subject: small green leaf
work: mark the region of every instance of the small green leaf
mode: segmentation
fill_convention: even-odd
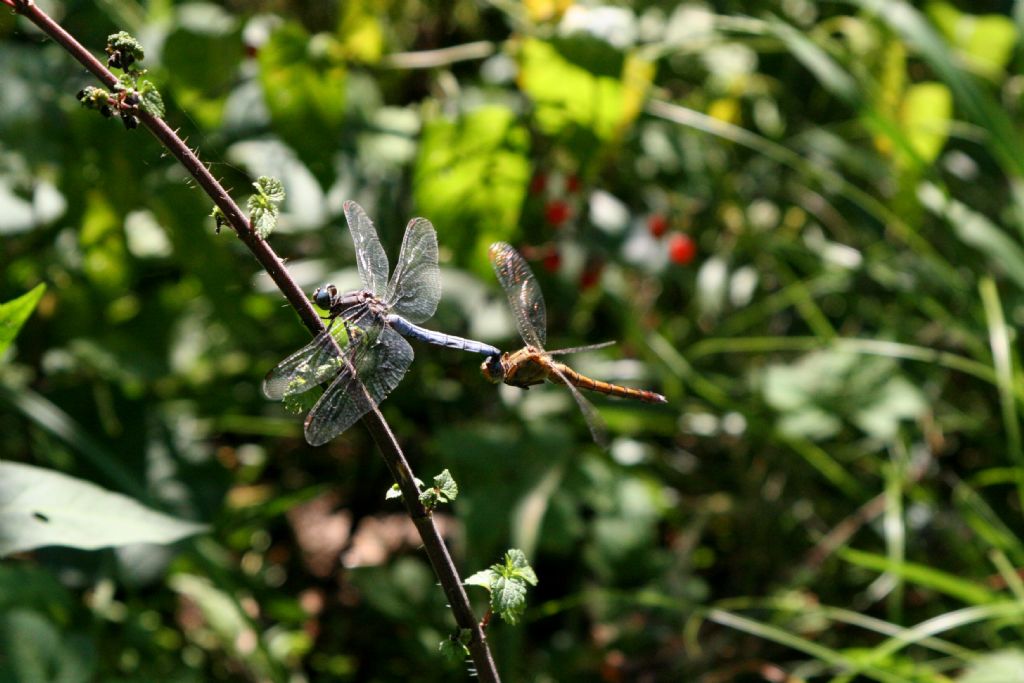
[[[430,488],[420,493],[419,500],[427,510],[434,510],[440,501],[439,493],[437,489],[433,488]]]
[[[506,554],[505,560],[507,576],[512,576],[522,578],[531,585],[537,585],[538,580],[534,571],[529,564],[523,551],[519,549],[510,549]]]
[[[461,637],[454,634],[440,642],[438,650],[447,661],[454,663],[458,663],[462,661],[470,655],[468,648],[465,643],[461,640]],[[468,631],[468,629],[462,629],[462,631]]]
[[[158,118],[162,118],[165,113],[165,109],[162,97],[152,82],[148,80],[142,80],[138,90],[139,100],[139,106],[147,113]]]
[[[283,201],[285,197],[285,191],[282,182],[276,178],[261,175],[253,185],[258,191],[262,195],[272,202],[279,203]]]
[[[508,624],[515,625],[519,620],[525,610],[525,601],[527,588],[524,582],[518,578],[507,578],[503,576],[498,576],[491,586],[491,607],[494,612],[499,614]]]
[[[256,234],[262,239],[266,239],[271,234],[277,223],[277,208],[273,206],[265,207],[258,206],[254,207],[252,201],[250,200],[249,208],[251,225]]]
[[[35,308],[45,291],[45,284],[40,283],[29,292],[11,301],[0,305],[0,356],[2,356],[14,339],[27,319]]]
[[[442,498],[441,502],[449,502],[455,500],[458,495],[458,488],[457,484],[447,468],[440,474],[434,478],[434,485],[439,491]]]
[[[261,239],[266,239],[277,225],[278,209],[277,204],[284,200],[285,192],[282,183],[277,179],[261,175],[253,185],[257,191],[257,194],[250,196],[247,204],[250,215],[250,221],[253,229]]]
[[[527,561],[524,553],[518,549],[512,549],[506,552],[504,563],[492,565],[489,569],[478,572],[464,580],[464,585],[474,585],[486,588],[491,593],[491,609],[509,624],[516,624],[525,610],[525,602],[528,585],[536,585],[538,581],[535,573]]]
[[[473,585],[482,587],[490,591],[492,583],[499,575],[491,569],[486,569],[477,572],[464,580],[464,585]]]

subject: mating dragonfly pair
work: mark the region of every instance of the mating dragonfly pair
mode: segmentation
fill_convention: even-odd
[[[604,442],[603,426],[597,412],[576,388],[654,403],[666,402],[661,394],[597,381],[576,372],[552,356],[607,346],[611,343],[546,352],[546,318],[543,296],[525,260],[507,243],[495,243],[490,250],[491,261],[510,302],[516,325],[526,346],[512,353],[504,353],[489,344],[432,331],[417,325],[433,316],[441,296],[437,238],[432,224],[424,218],[413,219],[407,226],[396,267],[389,280],[389,262],[371,220],[357,203],[345,202],[344,211],[354,243],[358,270],[364,289],[342,294],[330,283],[314,291],[313,302],[328,313],[329,326],[311,342],[285,359],[267,374],[263,384],[264,393],[274,401],[302,393],[330,380],[330,384],[305,418],[305,437],[311,445],[322,445],[343,432],[388,396],[406,373],[413,359],[413,350],[404,337],[487,356],[480,369],[489,381],[525,388],[548,381],[566,385],[584,414],[595,441]]]

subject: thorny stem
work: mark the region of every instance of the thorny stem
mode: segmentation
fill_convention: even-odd
[[[363,419],[401,491],[403,502],[422,539],[426,553],[443,589],[458,626],[473,633],[468,645],[478,679],[486,683],[496,683],[500,680],[482,628],[476,620],[456,568],[429,511],[420,503],[414,475],[394,435],[378,409],[374,407]],[[304,293],[290,276],[281,260],[267,243],[256,235],[242,211],[197,156],[164,121],[139,110],[136,114],[142,122],[181,163],[224,214],[228,223],[265,269],[312,334],[317,335],[325,329],[321,320]],[[109,88],[114,89],[119,80],[85,48],[30,0],[0,0],[31,21],[64,48]]]

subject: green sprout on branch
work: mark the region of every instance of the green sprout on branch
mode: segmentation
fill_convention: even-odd
[[[471,629],[459,629],[459,630],[440,642],[438,649],[444,658],[450,662],[455,663],[463,661],[466,657],[470,656],[470,652],[467,646],[472,635]]]
[[[261,176],[253,184],[258,193],[249,197],[247,206],[250,214],[250,222],[254,231],[260,238],[265,240],[276,227],[279,210],[277,205],[285,199],[285,190],[280,180],[266,176]]]
[[[108,36],[105,51],[108,55],[107,68],[116,68],[124,70],[130,69],[134,62],[144,60],[144,51],[139,41],[124,30]]]
[[[138,115],[140,110],[159,119],[164,116],[165,110],[161,95],[153,83],[144,77],[146,71],[133,68],[134,63],[144,58],[144,51],[136,39],[124,31],[108,36],[108,42],[105,49],[108,55],[108,67],[124,70],[113,93],[105,89],[89,86],[78,92],[77,97],[86,108],[96,109],[105,117],[112,117],[116,112],[127,129],[137,128],[140,122]]]
[[[435,509],[439,504],[451,502],[457,498],[459,492],[457,484],[447,468],[441,473],[434,477],[434,486],[426,489],[420,495],[420,502],[429,510]]]
[[[490,611],[501,616],[503,620],[512,625],[517,624],[525,609],[528,586],[536,586],[538,582],[537,577],[521,549],[511,549],[506,552],[503,564],[494,564],[488,569],[475,573],[464,581],[464,585],[474,585],[483,587],[490,592]],[[485,617],[485,622],[489,617]]]

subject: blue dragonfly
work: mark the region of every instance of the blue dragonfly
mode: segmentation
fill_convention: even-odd
[[[312,445],[322,445],[340,434],[387,397],[405,375],[413,359],[413,349],[403,336],[445,347],[497,357],[501,352],[491,345],[430,330],[417,325],[433,316],[441,296],[437,238],[429,220],[417,217],[408,223],[395,269],[388,280],[389,262],[371,220],[357,203],[348,200],[343,207],[355,248],[357,267],[364,289],[343,293],[330,283],[316,289],[312,301],[327,313],[328,328],[301,349],[281,361],[264,379],[263,392],[273,401],[300,394],[330,380],[330,384],[305,418],[305,439]]]

